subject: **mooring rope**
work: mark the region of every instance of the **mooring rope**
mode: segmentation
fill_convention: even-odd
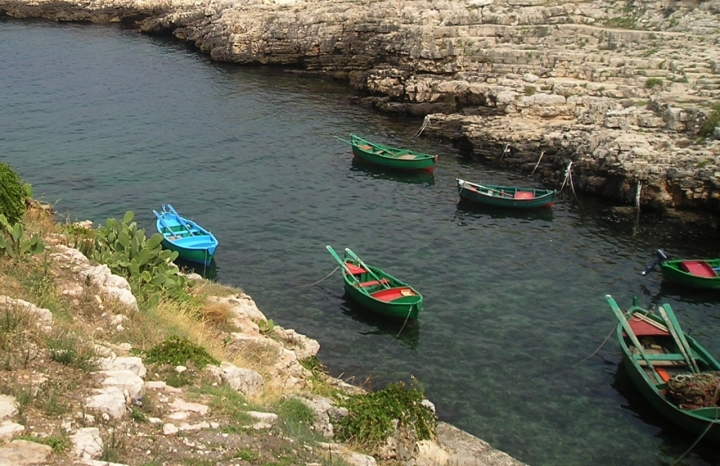
[[[430,121],[430,116],[426,115],[424,119],[423,123],[421,127],[412,137],[412,139],[413,139],[419,136],[426,128],[429,125]]]
[[[503,150],[499,159],[500,160],[502,160],[504,157],[506,153],[510,153],[511,152],[509,143],[508,143]]]
[[[295,288],[301,288],[314,286],[320,283],[328,278],[334,274],[340,267],[338,265],[334,270],[327,275],[321,279],[311,284],[307,285],[301,285]]]
[[[615,331],[616,327],[614,327],[598,348],[591,354],[567,368],[552,376],[550,378],[556,377],[572,369],[578,365],[584,362],[590,358],[596,355],[600,350],[608,341]]]
[[[572,167],[573,161],[569,161],[565,174],[565,178],[561,186],[560,193],[568,183],[569,184],[576,200],[582,209],[583,207],[579,200],[575,191],[572,176]]]
[[[707,427],[704,431],[690,447],[678,458],[670,466],[674,466],[680,462],[703,438],[707,433],[715,424],[710,422]],[[720,380],[717,385],[714,393],[713,398],[715,405],[715,420],[720,420],[720,407],[718,404],[720,392]]]
[[[375,360],[381,355],[384,354],[387,349],[388,348],[397,341],[399,337],[402,333],[405,327],[409,320],[410,316],[412,312],[412,308],[410,308],[408,313],[400,329],[396,335],[380,350],[371,358],[367,361],[366,361],[364,365],[371,363]],[[353,378],[360,370],[360,368],[348,377]]]
[[[531,173],[531,175],[534,174],[534,173],[538,167],[542,158],[543,158],[544,152],[545,151],[541,151],[540,157],[539,158],[534,168]]]

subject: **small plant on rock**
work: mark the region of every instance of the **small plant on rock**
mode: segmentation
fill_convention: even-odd
[[[143,353],[145,357],[145,362],[150,364],[154,363],[163,364],[167,364],[175,366],[182,365],[192,362],[198,369],[202,369],[209,364],[216,365],[220,363],[203,348],[191,342],[187,339],[176,336],[171,337],[147,351]]]
[[[663,84],[663,80],[659,78],[653,78],[648,78],[645,82],[645,87],[648,89],[652,89],[659,86],[660,88]]]
[[[3,214],[0,214],[0,254],[5,254],[12,258],[19,258],[29,254],[37,254],[44,251],[45,245],[38,234],[27,235],[23,226],[20,222],[11,223]]]
[[[360,395],[353,395],[340,403],[349,410],[349,414],[339,422],[337,435],[339,440],[351,442],[359,445],[371,452],[375,451],[386,442],[387,438],[395,434],[395,421],[398,431],[413,430],[418,440],[432,439],[436,435],[437,418],[433,411],[423,403],[424,398],[422,389],[416,386],[407,389],[404,382],[389,384],[384,390]]]
[[[713,108],[712,112],[705,121],[700,128],[698,132],[698,136],[705,138],[712,136],[716,127],[720,124],[720,104],[716,104]]]
[[[107,219],[106,224],[98,228],[95,235],[95,242],[90,258],[109,267],[113,273],[127,278],[135,295],[147,300],[152,304],[157,304],[163,295],[180,300],[190,299],[186,292],[187,280],[179,274],[179,269],[172,263],[178,256],[178,252],[161,249],[162,235],[157,233],[147,239],[144,229],[139,229],[134,219],[134,213],[128,210],[122,220]]]
[[[26,209],[25,199],[27,190],[23,181],[12,169],[7,163],[0,163],[0,214],[4,215],[9,223],[14,223],[19,221]]]

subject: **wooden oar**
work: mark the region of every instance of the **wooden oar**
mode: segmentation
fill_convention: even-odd
[[[651,370],[658,383],[665,383],[647,356],[642,346],[635,335],[623,313],[611,295],[606,295],[606,299],[626,333],[637,350],[646,363],[646,364]]]
[[[643,276],[647,275],[650,271],[654,270],[655,267],[664,261],[668,259],[668,257],[664,252],[662,249],[657,249],[656,253],[658,257],[655,262],[645,268],[642,273]]]
[[[678,322],[669,304],[665,304],[659,307],[659,312],[668,325],[668,329],[678,345],[690,368],[693,373],[699,373],[700,371],[694,358],[692,351]]]
[[[632,315],[640,320],[641,320],[658,329],[663,331],[668,332],[668,328],[666,326],[659,323],[643,314],[639,311],[635,311]]]
[[[161,214],[160,214],[156,211],[153,208],[153,212],[158,219],[163,228],[164,228],[168,231],[168,235],[173,236],[175,235],[175,233],[167,224]]]
[[[341,141],[350,145],[355,145],[352,142],[341,138],[337,136],[335,136],[333,137]]]
[[[172,206],[173,205],[167,204],[167,207],[171,213],[175,216],[179,224],[185,228],[191,236],[195,235],[195,233],[191,227],[186,223],[182,220],[185,220],[181,217],[179,215]]]
[[[490,193],[496,193],[501,196],[506,197],[512,197],[512,194],[499,191],[499,190],[485,186],[484,185],[471,183],[471,185],[473,185],[479,188],[486,190]]]
[[[335,259],[347,273],[347,274],[351,276],[356,283],[359,284],[360,282],[355,276],[349,269],[346,264],[337,254],[331,246],[327,245],[326,248],[328,251]],[[358,287],[361,289],[367,293],[362,287]]]
[[[356,260],[360,266],[367,270],[369,274],[383,286],[383,287],[388,289],[391,288],[387,282],[382,280],[372,271],[370,267],[365,264],[355,253],[348,248],[345,248],[345,251],[352,256],[352,258]]]

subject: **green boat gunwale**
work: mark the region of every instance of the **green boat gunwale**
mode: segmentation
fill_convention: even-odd
[[[365,308],[381,316],[385,317],[408,320],[417,318],[422,309],[423,297],[415,288],[391,275],[379,268],[366,264],[347,248],[342,260],[329,245],[325,247],[342,267],[342,271],[345,291],[353,300]]]
[[[551,207],[555,197],[557,193],[554,189],[520,187],[516,186],[505,186],[475,183],[458,178],[456,178],[458,193],[461,198],[475,203],[491,206],[515,208],[536,208]]]
[[[404,171],[427,171],[432,172],[438,160],[438,155],[434,155],[423,153],[409,149],[394,147],[383,144],[371,142],[354,134],[350,134],[350,141],[346,141],[340,138],[336,138],[351,145],[353,153],[356,158],[368,163],[382,167]]]
[[[631,339],[622,322],[618,322],[615,333],[622,351],[622,361],[633,383],[643,396],[659,413],[679,427],[697,435],[702,435],[709,440],[716,443],[720,443],[720,407],[704,407],[696,409],[683,409],[673,403],[665,394],[667,386],[666,381],[656,381],[653,377],[657,372],[660,363],[652,361],[667,361],[672,364],[684,364],[685,356],[679,357],[673,353],[656,355],[650,358],[643,350],[633,352],[630,347],[635,348],[634,344],[630,346],[627,340]],[[720,371],[720,363],[689,335],[682,333],[690,350],[689,356],[702,365],[700,373]],[[608,294],[606,298],[616,312],[620,312],[628,325],[632,317],[638,313],[659,324],[666,325],[664,319],[637,305],[635,301],[625,312],[620,311],[612,297]],[[661,348],[666,350],[673,345],[668,345]],[[674,344],[679,351],[679,346],[675,341]],[[654,367],[647,369],[647,363]],[[687,368],[687,365],[675,367]],[[671,338],[669,333],[665,338]],[[645,363],[644,367],[641,362]]]

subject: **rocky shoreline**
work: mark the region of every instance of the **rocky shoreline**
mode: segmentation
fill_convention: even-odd
[[[284,399],[297,400],[313,412],[312,430],[325,440],[297,445],[277,432],[278,413],[248,409],[242,416],[228,417],[223,407],[231,403],[186,385],[170,383],[168,378],[191,372],[190,367],[178,366],[164,377],[149,368],[128,341],[128,328],[137,325],[140,310],[127,279],[111,273],[107,265],[94,265],[80,251],[64,244],[68,239],[57,234],[49,239],[46,267],[55,271],[57,290],[74,308],[73,324],[88,332],[62,351],[75,356],[82,353],[84,344],[92,345],[92,370],[74,371],[68,361],[59,364],[58,349],[44,349],[38,342],[70,333],[54,312],[28,301],[0,293],[0,311],[5,322],[0,337],[4,352],[4,370],[0,378],[0,466],[51,464],[58,466],[116,466],[168,464],[305,464],[312,466],[337,463],[352,466],[375,466],[379,463],[412,466],[520,466],[524,464],[475,437],[446,423],[439,422],[433,440],[421,440],[399,427],[375,457],[355,450],[335,439],[334,424],[349,413],[332,398],[312,391],[313,379],[320,376],[326,385],[347,394],[363,394],[363,390],[331,376],[311,372],[301,362],[318,354],[319,342],[269,321],[249,296],[237,290],[231,296],[211,296],[210,301],[216,309],[226,309],[231,330],[214,336],[236,355],[247,353],[253,358],[264,352],[260,371],[238,363],[238,359],[209,364],[196,376],[206,381],[206,387],[225,387],[244,400],[260,399],[265,392],[282,391]],[[279,462],[272,456],[257,463],[259,451],[267,455],[286,455],[292,449],[291,462]],[[199,287],[203,281],[199,275],[188,276]],[[432,403],[424,399],[422,403],[434,410]],[[23,322],[16,329],[13,322]]]
[[[559,187],[571,177],[575,190],[606,197],[619,204],[668,213],[690,212],[696,221],[715,225],[720,206],[720,141],[718,97],[720,93],[720,63],[716,45],[720,39],[720,1],[690,2],[564,2],[549,0],[363,1],[293,0],[177,0],[151,1],[127,0],[71,1],[43,0],[0,0],[0,17],[53,19],[58,21],[116,23],[148,34],[171,35],[191,43],[214,60],[228,63],[273,65],[345,80],[358,92],[357,100],[383,112],[425,116],[428,123],[423,136],[448,140],[478,159],[537,177],[547,184]]]

